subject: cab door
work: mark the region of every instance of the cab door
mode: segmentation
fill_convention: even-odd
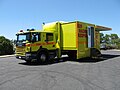
[[[56,43],[55,38],[55,34],[53,33],[45,33],[45,48],[47,48],[49,50],[55,50],[56,49],[55,45]]]
[[[31,51],[34,52],[38,51],[38,50],[41,45],[41,33],[39,32],[32,32],[31,35],[32,36],[31,39]]]

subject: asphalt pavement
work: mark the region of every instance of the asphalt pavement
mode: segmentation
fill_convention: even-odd
[[[79,61],[70,60],[66,57],[59,60],[60,61],[57,60],[54,62],[49,63],[42,65],[35,62],[28,64],[24,61],[16,59],[14,56],[9,56],[5,58],[0,58],[0,90],[120,90],[120,51],[112,50],[105,50],[107,51],[102,51],[103,58],[96,60],[88,59],[90,58],[83,59],[77,60]]]

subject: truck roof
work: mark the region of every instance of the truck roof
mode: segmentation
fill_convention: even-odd
[[[100,31],[105,31],[112,30],[112,28],[102,26],[96,25],[95,30]]]
[[[95,30],[98,31],[106,31],[111,30],[113,29],[105,26],[102,26],[90,23],[83,22],[79,21],[76,21],[72,22],[66,22],[61,24],[65,24],[77,22],[87,24],[91,25],[95,25]]]
[[[94,24],[83,22],[79,21],[67,22],[61,21],[57,21],[55,22],[48,23],[44,25],[43,26],[43,30],[36,30],[32,29],[28,31],[23,31],[23,30],[17,33],[18,34],[22,34],[32,32],[54,32],[55,30],[53,29],[56,29],[56,24],[59,23],[63,25],[64,24],[75,23],[79,22],[77,23],[83,23],[89,25],[95,26],[95,30],[98,31],[105,31],[112,30],[112,28],[107,27]]]

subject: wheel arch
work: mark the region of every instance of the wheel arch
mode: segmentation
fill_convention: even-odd
[[[40,47],[37,52],[37,56],[40,52],[43,52],[48,53],[48,49],[44,48],[42,48]]]

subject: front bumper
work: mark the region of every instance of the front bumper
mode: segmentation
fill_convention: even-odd
[[[26,60],[25,57],[25,56],[16,55],[16,58],[19,59]]]
[[[34,59],[36,59],[36,56],[38,55],[30,53],[26,53],[23,57],[23,55],[17,55],[16,53],[16,58],[19,59],[26,60],[26,61]]]
[[[25,55],[25,59],[28,60],[36,59],[36,56],[38,55],[31,53],[26,53]]]

